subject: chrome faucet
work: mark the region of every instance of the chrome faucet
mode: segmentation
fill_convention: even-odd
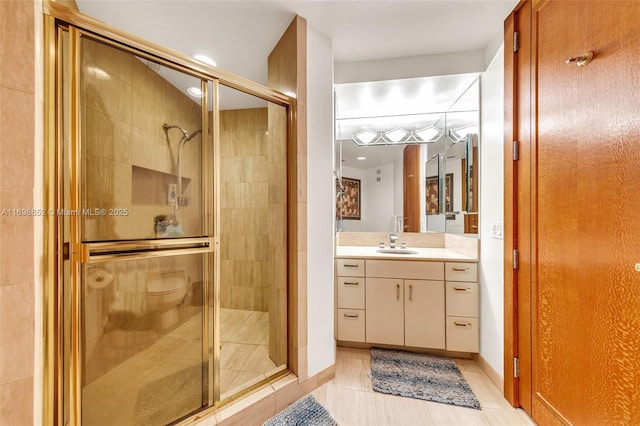
[[[398,236],[395,234],[390,234],[390,248],[392,248],[392,249],[396,247],[396,241],[398,240]]]

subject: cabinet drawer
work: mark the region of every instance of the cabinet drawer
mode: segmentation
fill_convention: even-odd
[[[337,339],[341,341],[361,342],[365,341],[365,310],[338,309],[337,328]]]
[[[479,338],[478,319],[469,317],[454,317],[446,316],[446,350],[451,351],[466,352],[475,353],[479,352]]]
[[[364,278],[358,277],[338,277],[337,298],[338,296],[338,308],[359,309],[365,309],[365,291]]]
[[[438,280],[444,280],[444,262],[414,261],[390,260],[366,260],[366,266],[367,270],[366,277],[377,277],[407,279]]]
[[[360,277],[364,277],[364,269],[365,263],[363,259],[337,259],[337,275],[339,276]]]
[[[445,280],[450,281],[466,281],[477,282],[477,263],[447,262],[445,265]]]
[[[475,282],[452,282],[448,281],[446,284],[446,315],[450,316],[471,317],[478,317],[478,284]]]

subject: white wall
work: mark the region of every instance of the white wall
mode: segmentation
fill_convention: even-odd
[[[503,223],[503,187],[504,183],[503,146],[504,123],[503,118],[503,83],[504,79],[503,66],[504,44],[498,50],[486,71],[481,77],[481,139],[479,156],[480,168],[479,190],[480,202],[479,228],[481,243],[479,280],[480,278],[480,354],[496,372],[503,376],[504,333],[503,296],[504,281],[503,274],[503,240],[491,238],[491,225],[496,222]]]
[[[374,231],[385,232],[393,232],[394,228],[393,215],[402,215],[402,200],[403,193],[402,170],[402,159],[400,159],[399,173],[397,162],[366,169],[358,169],[346,166],[342,166],[342,176],[346,178],[359,179],[361,183],[361,209],[360,220],[343,219],[342,230],[346,232],[370,232]]]
[[[367,230],[378,230],[384,232],[393,232],[393,220],[394,208],[393,201],[395,192],[394,189],[394,168],[393,164],[387,164],[366,170],[362,184],[362,197],[361,202],[363,215],[366,211]]]
[[[366,61],[346,62],[339,62],[335,64],[335,84],[375,81],[434,76],[479,72],[484,71],[486,66],[485,49],[479,49],[470,51],[397,58]]]
[[[333,138],[333,62],[332,41],[308,24],[307,43],[307,117],[307,195],[308,311],[308,372],[311,376],[335,363],[334,316],[334,194],[333,163],[334,159]]]

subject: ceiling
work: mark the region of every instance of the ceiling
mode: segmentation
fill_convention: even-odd
[[[188,55],[199,53],[212,57],[219,67],[260,83],[267,84],[267,57],[296,14],[306,19],[309,25],[331,39],[335,62],[349,62],[467,51],[486,48],[502,30],[504,20],[519,0],[410,0],[353,0],[349,1],[289,0],[76,0],[81,12],[140,37]],[[364,117],[446,111],[478,74],[464,74],[457,76],[399,80],[384,82],[340,85],[337,89],[337,118]],[[265,101],[228,89],[222,89],[220,96],[221,108],[227,109],[264,106]],[[176,72],[167,72],[162,68],[157,72],[184,92],[193,79]],[[347,135],[351,132],[345,124],[341,126]]]
[[[518,2],[517,0],[450,0],[444,1],[422,0],[405,1],[363,0],[341,1],[301,0],[293,1],[249,0],[77,0],[80,11],[118,28],[188,55],[199,53],[207,54],[215,59],[219,67],[263,84],[267,83],[267,57],[296,13],[305,18],[308,24],[332,39],[335,62],[359,61],[465,51],[485,48],[500,32],[505,18]]]

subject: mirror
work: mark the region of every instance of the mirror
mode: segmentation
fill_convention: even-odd
[[[479,78],[477,74],[458,75],[366,83],[355,83],[336,85],[336,224],[337,230],[356,232],[442,232],[477,235],[479,120]],[[358,180],[357,190],[340,184]]]

